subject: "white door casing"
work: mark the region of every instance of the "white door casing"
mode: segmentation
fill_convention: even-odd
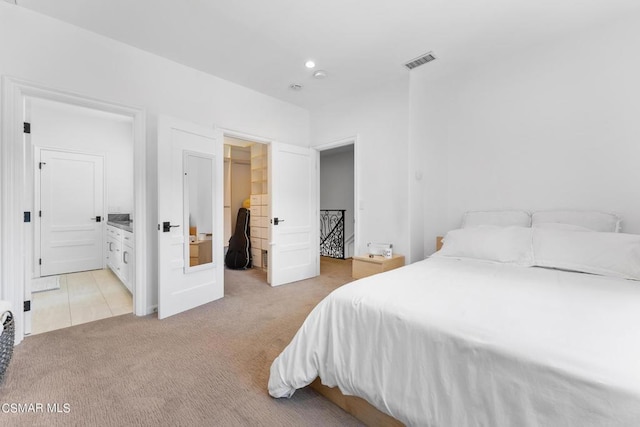
[[[33,235],[30,230],[34,223],[24,223],[23,212],[34,211],[33,182],[27,177],[34,176],[33,166],[34,162],[32,144],[25,140],[23,122],[30,117],[25,115],[25,103],[27,98],[34,97],[52,100],[120,114],[132,117],[134,121],[134,216],[137,220],[135,239],[136,262],[139,267],[135,269],[134,311],[136,315],[152,314],[154,307],[147,298],[147,249],[148,245],[147,216],[146,136],[145,109],[111,102],[55,89],[37,83],[2,75],[2,95],[0,99],[2,106],[0,133],[0,206],[0,294],[3,299],[11,302],[15,320],[15,345],[23,341],[27,319],[24,303],[30,295],[29,283],[33,269],[29,261],[34,253]]]
[[[99,269],[103,268],[104,198],[104,157],[97,155],[76,153],[59,150],[41,149],[38,173],[40,177],[40,219],[40,275],[44,276]]]
[[[158,121],[158,290],[158,318],[162,319],[220,298],[224,295],[223,224],[223,152],[222,141],[216,139],[215,130],[173,118],[161,116]],[[212,159],[213,171],[211,184],[213,191],[212,203],[213,227],[213,263],[193,269],[189,269],[188,249],[189,241],[189,223],[184,211],[184,158],[185,152]],[[168,222],[172,226],[168,232],[163,231],[163,222]]]
[[[271,199],[270,238],[268,281],[273,287],[317,276],[320,272],[319,261],[319,226],[318,177],[318,153],[315,149],[274,142],[269,145],[269,191]]]

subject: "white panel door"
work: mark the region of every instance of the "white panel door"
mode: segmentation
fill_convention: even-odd
[[[319,275],[319,217],[317,171],[318,153],[314,149],[273,142],[270,146],[269,161],[271,206],[268,280],[272,287],[313,277]]]
[[[103,234],[104,176],[104,160],[101,156],[40,149],[40,208],[41,212],[40,223],[40,275],[45,276],[103,268]]]
[[[158,238],[159,251],[158,266],[158,317],[162,319],[220,298],[224,295],[223,222],[223,153],[222,142],[216,139],[214,130],[169,117],[160,117],[158,124]],[[190,228],[208,240],[190,243]]]

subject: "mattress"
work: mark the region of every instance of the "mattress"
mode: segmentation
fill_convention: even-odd
[[[334,291],[315,307],[290,343],[272,363],[268,388],[273,397],[288,397],[320,376],[324,385],[339,388],[343,394],[362,397],[374,406],[408,425],[455,426],[640,426],[640,282],[549,269],[525,267],[478,261],[432,258],[402,268],[355,281]]]

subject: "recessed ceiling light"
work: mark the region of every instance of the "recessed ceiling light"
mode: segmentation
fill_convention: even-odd
[[[313,77],[317,79],[323,79],[327,77],[328,73],[324,70],[318,70],[313,73]]]
[[[309,68],[310,69],[314,68],[316,64],[315,63],[314,61],[310,60],[309,60],[305,62],[305,67]]]
[[[292,83],[294,84],[290,84],[289,88],[292,90],[296,91],[300,91],[303,87],[302,85],[297,83]]]

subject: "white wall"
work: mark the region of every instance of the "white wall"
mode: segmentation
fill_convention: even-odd
[[[29,103],[29,110],[31,126],[31,140],[34,146],[42,148],[58,148],[90,154],[104,155],[105,160],[106,190],[106,206],[105,213],[131,213],[133,209],[133,131],[131,118],[75,106],[39,99],[32,99]]]
[[[124,104],[143,107],[147,110],[148,176],[149,180],[147,188],[149,248],[148,294],[147,307],[152,307],[157,301],[156,283],[157,279],[156,182],[156,114],[165,114],[208,126],[214,125],[283,142],[305,146],[309,145],[309,115],[306,110],[121,43],[5,2],[0,2],[0,48],[0,74],[16,77],[57,89]]]
[[[355,248],[356,254],[366,253],[366,242],[391,242],[394,246],[394,252],[409,256],[409,232],[407,206],[408,202],[408,183],[407,164],[408,148],[409,80],[407,79],[389,82],[370,92],[342,100],[312,111],[312,146],[318,146],[358,135],[357,160],[357,179],[359,190],[358,210],[356,214],[358,219],[360,248]]]
[[[130,105],[146,107],[148,113],[172,115],[205,125],[215,125],[282,142],[306,146],[309,141],[309,113],[304,109],[130,46],[23,8],[1,2],[0,7],[0,35],[7,43],[0,44],[0,73],[29,80],[56,88]]]
[[[346,209],[345,217],[344,236],[346,241],[354,232],[354,154],[353,145],[346,149],[342,148],[322,151],[320,155],[320,209]]]
[[[414,70],[411,82],[411,157],[422,158],[430,172],[422,186],[425,214],[425,251],[430,254],[434,249],[436,235],[459,226],[462,213],[467,210],[515,208],[529,210],[568,208],[613,211],[622,215],[624,232],[640,233],[640,62],[640,20],[637,16],[548,43],[537,45],[504,58],[490,58],[492,62],[436,79],[431,77],[432,64]]]

